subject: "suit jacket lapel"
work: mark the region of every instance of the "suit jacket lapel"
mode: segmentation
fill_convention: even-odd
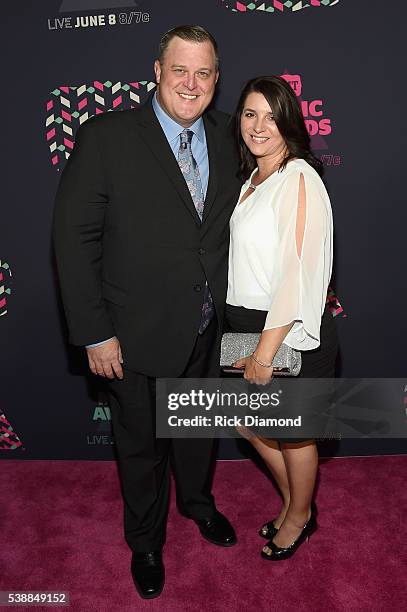
[[[197,225],[201,225],[199,217],[192,199],[187,185],[178,165],[178,163],[170,147],[151,105],[151,99],[140,109],[139,116],[139,124],[140,128],[139,132],[146,145],[154,154],[162,169],[167,175],[173,183],[183,202],[188,210],[192,215]],[[159,180],[159,175],[156,179]]]

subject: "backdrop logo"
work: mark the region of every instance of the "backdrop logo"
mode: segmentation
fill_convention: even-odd
[[[288,12],[292,13],[297,12],[306,8],[315,7],[331,7],[338,4],[340,0],[307,0],[293,1],[287,0],[282,2],[277,0],[271,0],[267,1],[259,0],[244,0],[240,1],[234,0],[222,0],[222,3],[230,10],[234,12],[245,13],[256,11],[270,14],[271,13],[277,13]]]
[[[111,417],[110,408],[107,399],[108,399],[106,394],[100,391],[99,396],[99,400],[96,406],[94,407],[92,417],[93,429],[92,433],[88,433],[86,436],[86,441],[88,446],[109,446],[114,445],[114,441],[111,424]]]
[[[0,450],[14,450],[22,447],[22,443],[20,439],[13,429],[12,425],[10,423],[7,419],[4,413],[0,413]]]
[[[0,260],[0,316],[6,315],[8,311],[8,297],[11,293],[11,279],[12,275],[11,270],[8,263]]]
[[[302,88],[302,80],[300,75],[286,74],[280,76],[289,83],[293,90],[299,98],[300,103],[304,117],[306,126],[311,137],[318,136],[326,136],[332,133],[331,119],[324,117],[323,103],[323,99],[316,99],[308,101],[301,98]],[[327,145],[323,139],[319,138],[312,142],[313,149],[326,149]]]
[[[151,90],[155,88],[156,83],[148,81],[142,81],[127,83],[104,81],[106,82],[94,81],[90,85],[84,84],[76,87],[64,86],[58,87],[52,91],[46,105],[47,114],[45,123],[46,129],[46,139],[48,143],[52,165],[59,171],[68,158],[74,146],[75,134],[80,125],[92,116],[113,110],[120,110],[133,108],[145,102]]]
[[[93,421],[102,422],[109,422],[111,421],[111,417],[110,408],[108,403],[103,401],[99,401],[97,406],[95,407],[93,415]]]

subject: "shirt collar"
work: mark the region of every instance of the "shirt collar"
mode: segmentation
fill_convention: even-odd
[[[152,99],[152,103],[153,109],[169,142],[173,142],[178,139],[180,134],[185,128],[179,124],[166,113],[160,105],[157,98],[157,94],[156,91]],[[205,138],[204,125],[202,117],[200,117],[187,129],[191,130],[200,142],[205,142]]]

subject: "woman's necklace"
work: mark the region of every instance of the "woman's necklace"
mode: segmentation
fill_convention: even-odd
[[[281,164],[279,163],[274,166],[272,171],[263,179],[257,185],[250,181],[249,188],[253,190],[253,191],[273,174],[279,166]],[[257,172],[258,174],[258,169]]]
[[[253,190],[253,191],[273,174],[279,167],[281,163],[281,160],[274,165],[271,172],[263,179],[257,185],[250,181],[249,188]],[[259,171],[257,167],[257,174],[256,172],[257,175]]]

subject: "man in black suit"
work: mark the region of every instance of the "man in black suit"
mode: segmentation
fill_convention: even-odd
[[[179,26],[163,36],[155,66],[157,92],[141,109],[107,113],[87,121],[78,131],[75,147],[64,171],[57,194],[54,223],[54,238],[63,300],[72,344],[86,345],[91,372],[108,379],[113,428],[117,448],[125,512],[124,524],[126,540],[133,552],[131,570],[138,591],[144,599],[158,596],[164,585],[164,570],[161,553],[164,544],[169,490],[169,456],[171,450],[179,511],[196,522],[202,535],[212,543],[229,547],[237,541],[230,522],[217,510],[211,493],[210,476],[213,439],[156,439],[155,434],[155,378],[160,377],[218,377],[219,348],[227,279],[228,222],[238,196],[237,160],[225,113],[207,109],[212,99],[218,77],[217,42],[200,26]]]

